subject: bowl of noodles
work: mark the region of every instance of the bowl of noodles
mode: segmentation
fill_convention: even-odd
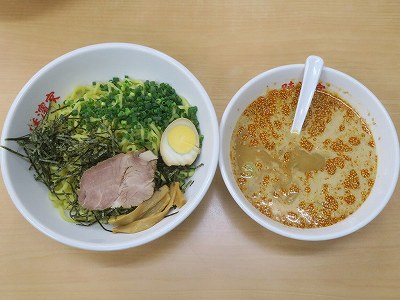
[[[84,47],[63,55],[43,67],[28,81],[14,100],[5,120],[1,138],[1,168],[5,185],[12,201],[25,219],[41,232],[63,244],[87,250],[106,251],[125,249],[145,244],[169,232],[186,219],[201,201],[210,186],[217,166],[219,146],[217,118],[211,101],[203,87],[193,74],[178,61],[156,50],[139,45],[123,43],[106,43]]]
[[[276,233],[294,239],[313,241],[334,239],[347,235],[363,227],[374,219],[383,209],[392,196],[399,176],[399,143],[396,131],[390,116],[375,95],[357,80],[339,71],[324,66],[302,130],[300,134],[291,134],[290,130],[299,97],[304,70],[304,64],[284,66],[269,70],[248,81],[232,98],[223,115],[220,126],[221,143],[219,164],[222,176],[231,195],[244,212],[263,227]]]

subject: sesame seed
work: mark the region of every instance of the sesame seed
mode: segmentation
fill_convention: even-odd
[[[310,141],[303,137],[302,137],[300,141],[300,146],[309,152],[311,152],[313,150],[314,146]]]
[[[343,199],[346,203],[350,205],[350,204],[354,204],[356,200],[356,197],[352,194],[351,194],[344,196]]]
[[[366,178],[370,177],[370,173],[368,169],[362,169],[361,172],[362,177]]]
[[[353,169],[352,169],[349,174],[344,181],[344,186],[349,189],[357,189],[360,187],[360,183],[359,178],[356,171]]]
[[[356,137],[353,136],[349,138],[349,143],[354,146],[356,146],[360,144],[360,139],[359,139]]]

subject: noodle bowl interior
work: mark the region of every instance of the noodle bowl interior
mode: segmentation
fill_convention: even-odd
[[[301,87],[299,83],[278,89],[272,89],[256,99],[247,107],[239,118],[234,130],[231,141],[231,164],[236,181],[244,195],[258,210],[268,217],[289,226],[304,228],[326,227],[341,221],[360,207],[370,193],[375,181],[377,166],[377,157],[374,139],[365,120],[344,100],[320,86],[315,93],[306,119],[301,134],[291,134],[290,131]]]

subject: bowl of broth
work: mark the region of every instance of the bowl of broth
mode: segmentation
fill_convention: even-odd
[[[251,79],[235,94],[224,111],[220,126],[221,143],[219,164],[224,181],[231,195],[244,212],[263,227],[286,237],[302,240],[327,240],[345,236],[367,225],[381,212],[392,196],[399,174],[399,141],[393,122],[382,104],[370,90],[354,78],[332,68],[324,67],[302,130],[300,134],[291,134],[290,130],[300,92],[304,69],[304,64],[294,64],[271,69]]]

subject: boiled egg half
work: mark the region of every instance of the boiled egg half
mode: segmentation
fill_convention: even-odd
[[[194,124],[189,119],[183,118],[179,118],[170,123],[162,134],[160,145],[160,151],[162,158],[166,165],[170,166],[175,165],[191,165],[195,160],[200,152],[199,143],[199,135]]]

